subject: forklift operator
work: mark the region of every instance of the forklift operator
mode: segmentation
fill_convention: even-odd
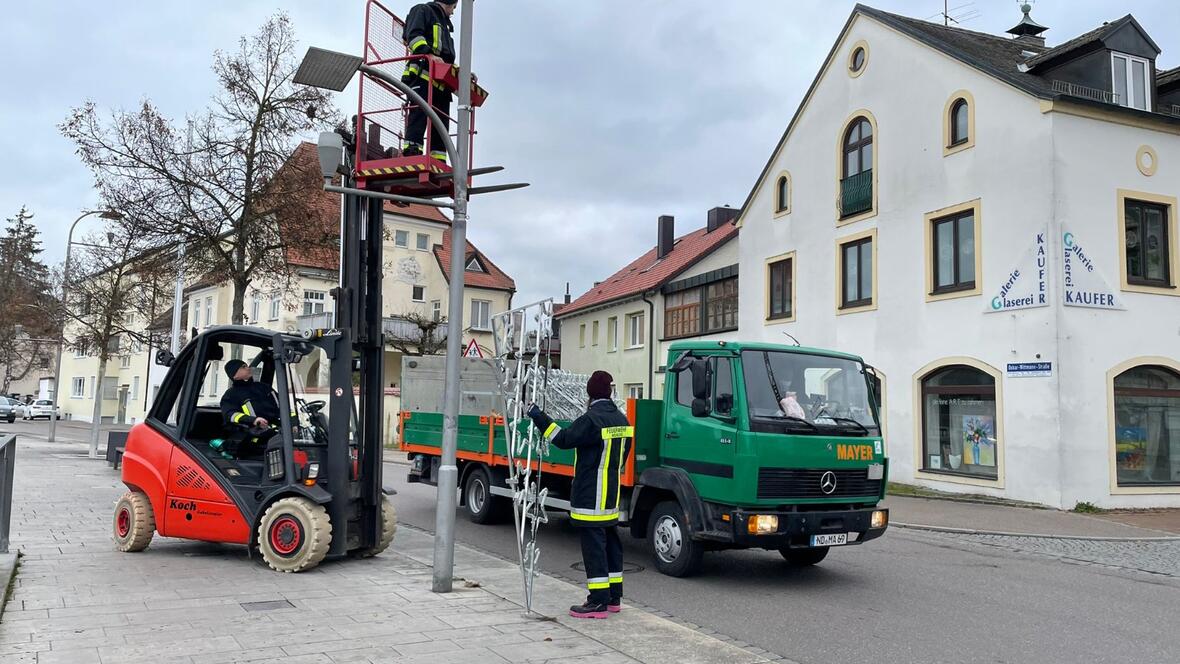
[[[226,363],[225,370],[233,383],[220,400],[220,406],[226,424],[237,424],[249,428],[269,428],[272,424],[277,426],[280,416],[280,412],[273,391],[267,386],[254,381],[251,367],[245,362],[239,359],[233,359]]]

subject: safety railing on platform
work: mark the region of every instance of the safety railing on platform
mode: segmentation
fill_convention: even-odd
[[[0,437],[0,553],[9,553],[9,538],[12,508],[12,502],[16,447],[16,435],[9,435]]]

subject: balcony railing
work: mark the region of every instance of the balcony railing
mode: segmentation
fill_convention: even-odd
[[[1052,83],[1052,88],[1054,92],[1076,97],[1112,104],[1120,104],[1120,95],[1113,92],[1059,80],[1054,80]]]
[[[304,332],[317,329],[326,329],[334,327],[334,312],[322,312],[297,316],[296,321],[297,328],[299,332]]]
[[[848,217],[871,209],[873,202],[873,187],[872,168],[858,174],[845,178],[841,181],[840,206],[840,217]]]
[[[411,343],[417,343],[422,341],[423,331],[421,327],[412,321],[399,317],[387,317],[382,320],[383,335],[388,339],[395,339]],[[440,343],[446,340],[447,336],[446,324],[433,329],[431,341],[435,343]]]

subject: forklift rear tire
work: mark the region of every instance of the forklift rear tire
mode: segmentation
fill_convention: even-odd
[[[137,552],[146,549],[152,541],[155,530],[155,522],[154,513],[149,499],[145,494],[137,491],[128,491],[116,502],[113,520],[113,534],[118,550],[124,552]]]
[[[380,540],[376,546],[364,549],[359,549],[353,552],[353,556],[359,558],[368,558],[378,555],[386,550],[392,542],[397,528],[397,515],[394,507],[388,497],[382,496],[382,528]]]
[[[491,486],[490,475],[485,467],[480,466],[473,469],[468,475],[464,483],[464,502],[470,521],[479,524],[488,524],[497,523],[503,520],[510,507],[510,503],[506,498],[493,495],[490,490]]]
[[[817,564],[825,558],[829,551],[829,547],[816,547],[814,548],[799,548],[795,549],[787,548],[780,549],[780,553],[789,565],[796,567],[803,567]]]
[[[324,507],[302,497],[287,497],[274,502],[266,511],[258,527],[258,545],[264,561],[274,570],[288,573],[299,572],[316,567],[327,555],[332,538],[332,525]]]
[[[648,525],[648,541],[652,548],[654,560],[657,570],[666,575],[677,577],[686,577],[696,573],[701,566],[704,550],[702,544],[692,539],[692,534],[683,510],[677,501],[666,501],[658,504],[652,513]]]

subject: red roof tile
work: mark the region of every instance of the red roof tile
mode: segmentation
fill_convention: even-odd
[[[673,279],[736,235],[739,229],[731,222],[709,233],[705,227],[677,239],[671,252],[662,259],[657,260],[657,248],[654,247],[561,309],[559,316],[564,317],[596,306],[657,289]]]
[[[464,286],[498,290],[515,291],[515,281],[493,263],[468,240],[467,245],[467,259],[465,263],[470,261],[471,256],[477,257],[487,272],[466,271],[464,275]],[[451,230],[444,231],[443,244],[434,246],[434,254],[445,277],[449,283],[451,252]]]

